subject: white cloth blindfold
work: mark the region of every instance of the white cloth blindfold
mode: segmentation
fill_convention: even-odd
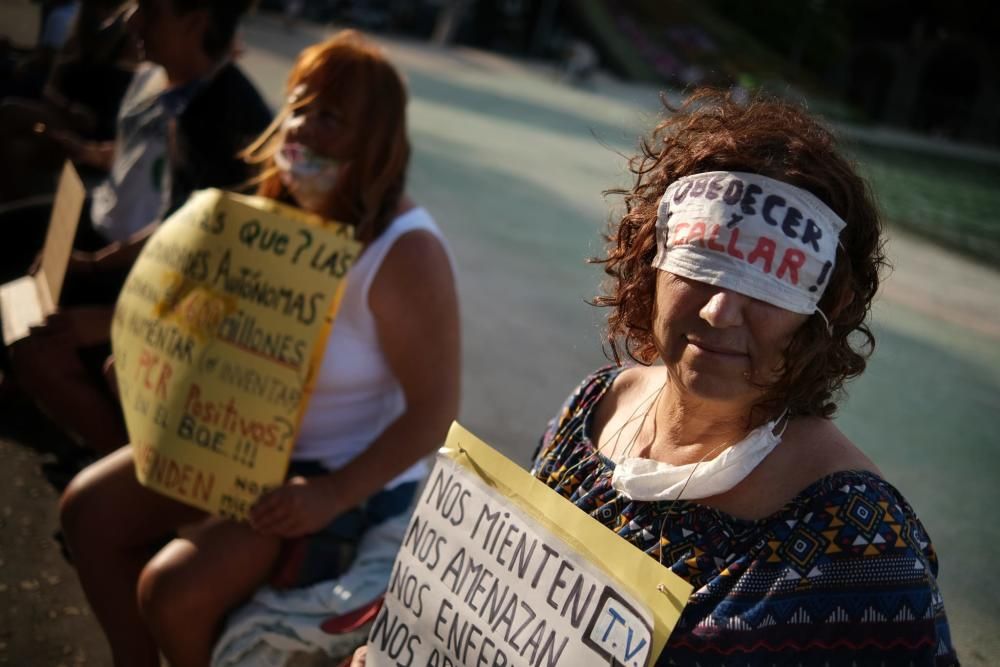
[[[814,195],[798,187],[767,177],[749,173],[720,171],[697,174],[679,179],[669,186],[660,201],[656,225],[657,254],[653,261],[653,267],[697,281],[719,286],[800,314],[814,314],[834,266],[839,235],[846,223]]]

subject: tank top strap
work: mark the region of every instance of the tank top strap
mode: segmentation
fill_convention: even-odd
[[[422,230],[430,232],[439,240],[451,259],[445,240],[441,232],[427,211],[421,207],[416,207],[404,213],[393,220],[385,231],[367,247],[353,267],[354,278],[359,282],[360,293],[363,303],[367,304],[367,297],[370,287],[384,260],[398,239],[411,231]]]

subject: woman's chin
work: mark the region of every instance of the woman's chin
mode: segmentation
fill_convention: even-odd
[[[713,372],[687,370],[689,371],[680,374],[682,381],[682,389],[692,398],[715,402],[751,402],[757,398],[761,392],[759,388],[751,384],[742,371],[732,371],[726,372],[717,370]]]

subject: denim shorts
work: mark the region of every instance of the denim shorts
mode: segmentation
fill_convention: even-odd
[[[302,538],[287,540],[283,545],[278,567],[270,583],[277,588],[296,588],[335,578],[347,570],[354,559],[360,539],[367,530],[386,520],[407,512],[413,503],[418,486],[418,482],[407,482],[378,492],[359,505],[339,515],[320,531]],[[287,476],[315,477],[331,472],[315,461],[291,461]]]

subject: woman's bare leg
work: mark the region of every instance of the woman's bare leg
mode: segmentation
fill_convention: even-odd
[[[131,447],[124,447],[82,471],[68,486],[61,500],[61,522],[84,592],[110,644],[116,667],[159,667],[157,648],[140,614],[137,598],[137,587],[140,574],[160,542],[169,537],[177,527],[203,518],[206,514],[147,489],[139,484],[135,476]]]
[[[227,613],[252,595],[267,579],[279,555],[280,539],[257,534],[248,525],[211,517],[192,529],[185,529],[184,537],[173,540],[152,559],[141,574],[139,585],[139,600],[140,608],[154,639],[171,667],[208,667],[213,647]]]

